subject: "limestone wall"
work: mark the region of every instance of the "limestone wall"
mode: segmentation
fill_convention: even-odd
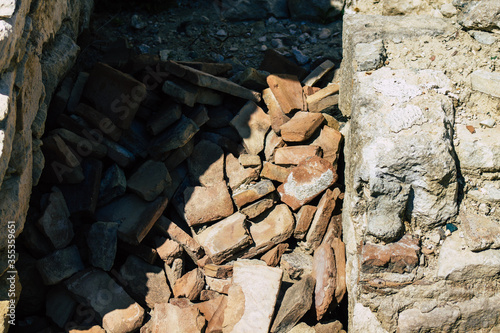
[[[80,32],[88,26],[93,4],[93,0],[55,0],[51,1],[33,0],[3,1],[0,7],[0,275],[4,273],[8,266],[6,250],[7,244],[7,221],[15,221],[15,235],[19,235],[23,229],[28,207],[32,186],[37,184],[44,164],[44,159],[40,149],[47,109],[53,93],[59,82],[73,65],[80,50],[75,41]]]
[[[344,239],[347,249],[347,273],[349,300],[349,332],[498,332],[500,328],[499,288],[500,284],[500,221],[499,209],[500,194],[500,95],[496,88],[500,82],[500,74],[496,60],[500,44],[499,23],[500,3],[494,0],[472,1],[432,1],[354,0],[349,3],[344,17],[343,42],[344,49],[340,95],[340,110],[351,119],[345,128],[346,188],[343,215]]]

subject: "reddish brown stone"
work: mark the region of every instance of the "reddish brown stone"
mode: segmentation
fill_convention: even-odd
[[[334,83],[315,93],[315,94],[311,95],[306,98],[309,112],[320,112],[334,105],[338,104],[338,95],[333,95],[339,91],[339,84]]]
[[[269,180],[263,180],[255,184],[247,186],[249,187],[239,189],[233,192],[233,200],[237,207],[241,207],[249,203],[253,202],[274,191],[275,189],[273,183]]]
[[[222,265],[208,264],[204,266],[204,272],[206,276],[209,276],[214,278],[223,279],[232,277],[233,266],[229,265]]]
[[[258,216],[274,206],[276,202],[275,196],[276,198],[275,192],[273,192],[262,199],[251,204],[245,207],[240,210],[241,213],[247,216],[248,219],[252,219]]]
[[[210,321],[214,315],[224,298],[228,297],[224,295],[220,295],[219,297],[210,300],[195,304],[194,306],[199,309],[199,310],[204,316],[207,321]]]
[[[256,155],[263,151],[266,134],[271,124],[270,118],[258,105],[250,101],[245,104],[235,117],[231,120],[230,125],[236,129],[243,140],[243,145],[248,153]]]
[[[330,127],[324,126],[320,134],[312,143],[312,145],[317,145],[322,149],[323,153],[323,158],[333,164],[331,165],[336,165],[339,156],[341,144],[343,140],[342,134],[338,131]]]
[[[270,266],[274,267],[278,265],[281,259],[281,257],[288,248],[289,244],[285,243],[281,243],[276,246],[270,250],[261,257],[261,260],[265,261],[268,266]]]
[[[466,127],[468,131],[472,134],[474,134],[476,132],[474,126],[471,125],[467,125]]]
[[[209,187],[203,187],[199,186],[193,187],[188,187],[184,192],[185,207],[184,208],[186,222],[191,226],[202,224],[230,216],[234,212],[233,203],[226,185],[224,181],[219,182],[219,183]],[[210,197],[210,201],[206,199]]]
[[[193,305],[184,307],[180,307],[169,303],[162,303],[157,305],[156,305],[151,315],[151,321],[147,325],[149,329],[148,332],[155,333],[165,333],[172,332],[172,326],[175,326],[175,332],[182,333],[200,333],[205,332],[206,321],[198,309],[198,308]]]
[[[233,190],[237,188],[243,184],[247,184],[254,180],[258,180],[258,173],[255,169],[249,168],[244,168],[240,163],[238,159],[232,154],[228,154],[226,157],[226,173],[229,183],[230,188]]]
[[[274,157],[276,149],[280,148],[286,145],[285,144],[285,143],[281,137],[277,135],[274,131],[269,131],[269,132],[266,137],[265,142],[265,146],[264,153],[266,160],[266,161],[271,162],[274,160]]]
[[[217,292],[213,290],[203,290],[200,294],[200,301],[206,301],[212,299],[217,298],[223,294]]]
[[[402,239],[395,243],[384,245],[379,245],[368,243],[363,246],[362,255],[362,270],[367,273],[371,273],[382,272],[380,271],[398,273],[411,272],[418,264],[419,260],[418,253],[420,249],[418,240],[406,234]]]
[[[296,225],[294,233],[294,237],[299,240],[304,239],[310,226],[317,208],[315,206],[307,205],[303,205],[297,214],[296,219]]]
[[[273,94],[277,100],[281,108],[285,115],[290,115],[294,111],[306,110],[305,100],[301,84],[297,77],[298,76],[283,74],[275,74],[267,76],[267,82]]]
[[[306,140],[310,138],[323,122],[325,117],[320,113],[298,112],[286,123],[281,126],[281,135],[284,141],[289,142],[301,142]]]
[[[335,261],[337,272],[336,279],[336,283],[335,296],[337,304],[340,304],[347,290],[346,283],[346,259],[345,244],[338,238],[334,238],[331,244],[335,257]]]
[[[177,297],[185,297],[190,300],[194,300],[198,298],[205,285],[205,278],[203,273],[201,269],[197,268],[182,276],[181,278],[176,281],[173,287],[173,294]]]
[[[338,189],[332,191],[332,190],[327,189],[320,201],[318,205],[312,222],[311,223],[309,230],[306,236],[305,246],[306,248],[314,251],[320,244],[326,232],[333,211],[335,207],[335,201],[338,196],[340,192]]]
[[[319,321],[327,311],[335,297],[336,283],[336,275],[337,277],[335,257],[333,250],[328,244],[323,244],[314,252],[313,269],[313,276],[316,280],[315,293],[315,304],[317,320]]]
[[[262,172],[261,170],[260,176],[264,178],[266,178],[283,183],[287,180],[286,179],[290,173],[290,170],[286,168],[273,164],[269,162],[264,162]]]
[[[301,145],[299,146],[294,146],[278,148],[275,153],[274,162],[279,165],[297,165],[309,157],[318,156],[322,155],[319,146],[309,145]]]
[[[292,208],[292,210],[296,210],[313,199],[333,184],[334,184],[338,177],[334,170],[332,165],[327,161],[319,157],[315,156],[314,157],[310,157],[300,163],[297,167],[293,168],[286,182],[278,187],[278,191],[281,197],[281,200]]]
[[[162,238],[158,238],[156,242],[157,246],[156,249],[159,256],[167,265],[171,265],[174,259],[179,257],[183,254],[183,249],[179,243],[175,241],[168,239]]]
[[[303,90],[306,97],[312,95],[322,89],[318,87],[314,87],[308,86],[307,85],[303,87]]]
[[[169,237],[180,244],[188,254],[195,262],[201,258],[204,254],[203,250],[199,244],[194,239],[178,226],[173,222],[164,216],[161,216],[158,220],[155,226],[162,234]]]
[[[270,88],[268,88],[263,91],[263,98],[266,105],[268,109],[268,113],[270,117],[271,121],[271,126],[273,130],[276,134],[280,135],[281,131],[281,126],[289,121],[291,119],[283,111],[276,98]]]
[[[314,69],[302,82],[305,86],[312,86],[318,82],[322,77],[335,67],[334,63],[329,60],[326,60]]]
[[[261,160],[259,156],[257,155],[245,154],[241,154],[238,159],[242,166],[245,167],[260,167],[261,165]]]
[[[205,333],[222,333],[222,329],[224,321],[224,315],[227,305],[228,298],[224,297],[219,305],[219,306],[208,323],[207,328]]]

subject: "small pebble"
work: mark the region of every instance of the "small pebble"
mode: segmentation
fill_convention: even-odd
[[[292,52],[297,61],[300,65],[303,65],[309,62],[310,60],[310,58],[302,53],[302,52],[295,47],[293,47],[292,50]]]
[[[266,51],[267,50],[267,46],[266,45],[262,45],[260,49],[262,51]]]
[[[271,16],[267,21],[268,24],[274,24],[278,22],[278,21],[275,17]]]
[[[258,40],[260,42],[264,42],[268,39],[267,38],[266,36],[261,36],[263,37],[259,37]]]
[[[284,48],[284,45],[282,40],[280,39],[272,39],[272,41],[271,42],[274,48]]]
[[[324,40],[330,37],[332,33],[330,29],[327,28],[323,28],[319,34],[318,37],[320,40]]]
[[[221,29],[217,31],[216,35],[221,37],[225,37],[227,36],[227,32],[225,30]]]

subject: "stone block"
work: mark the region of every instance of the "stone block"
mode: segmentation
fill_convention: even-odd
[[[481,69],[474,71],[471,75],[471,79],[472,89],[482,92],[495,97],[500,97],[500,73],[490,72]]]
[[[188,254],[195,262],[203,256],[204,252],[199,243],[183,230],[173,222],[165,217],[166,216],[161,216],[158,220],[156,224],[156,228],[164,235],[169,237],[180,244]]]
[[[171,181],[170,175],[164,163],[158,161],[148,160],[139,167],[130,177],[127,182],[127,187],[134,193],[146,201],[154,201],[164,190]]]
[[[277,245],[273,248],[264,254],[260,259],[261,260],[265,261],[268,266],[274,267],[278,265],[281,259],[281,257],[285,252],[288,249],[289,245],[288,243],[282,243]]]
[[[315,214],[317,207],[309,205],[303,205],[298,212],[296,216],[296,226],[294,232],[294,237],[299,240],[304,239],[308,231]]]
[[[205,277],[202,270],[197,268],[185,274],[174,283],[172,290],[175,297],[184,297],[190,300],[196,300],[199,296],[205,285]]]
[[[316,279],[315,290],[315,302],[316,316],[318,321],[321,320],[334,300],[336,301],[335,296],[337,271],[336,270],[335,256],[333,250],[329,244],[323,244],[315,250],[313,261],[313,267],[312,276]]]
[[[234,212],[233,203],[227,187],[224,181],[222,181],[212,186],[206,187],[199,186],[193,187],[188,187],[184,192],[184,200],[185,204],[184,211],[186,222],[191,226],[199,225],[221,219],[229,216]],[[210,197],[210,201],[206,199]]]
[[[479,2],[476,3],[472,2],[459,16],[459,22],[465,29],[470,30],[472,29],[489,31],[500,28],[500,24],[498,21],[498,14],[500,11],[500,5],[497,1],[493,0],[488,0]]]
[[[234,202],[238,208],[240,208],[261,198],[275,190],[273,183],[269,180],[261,180],[260,182],[240,188],[234,191],[232,197]]]
[[[181,118],[182,113],[181,106],[175,103],[170,103],[168,104],[162,104],[159,110],[152,116],[148,122],[147,127],[148,131],[153,135],[157,135]]]
[[[362,255],[362,270],[367,273],[384,272],[382,271],[399,273],[410,272],[419,264],[419,258],[418,254],[420,249],[418,240],[411,237],[412,236],[405,235],[399,242],[383,245],[377,245],[368,243],[363,246]]]
[[[500,128],[487,129],[477,128],[474,134],[470,133],[467,129],[465,125],[457,124],[456,134],[460,144],[456,148],[456,152],[459,159],[462,172],[472,174],[491,172],[496,172],[500,171],[500,144],[497,139],[498,135],[500,135]]]
[[[300,279],[301,277],[312,273],[313,265],[313,257],[297,249],[294,250],[294,251],[288,254],[283,254],[281,259],[280,266],[292,279]]]
[[[98,201],[98,206],[102,206],[110,202],[114,199],[124,194],[126,190],[126,179],[125,175],[123,171],[117,164],[114,164],[106,170],[102,178],[100,186]]]
[[[273,162],[276,149],[280,148],[286,145],[285,144],[285,143],[281,137],[277,135],[274,131],[269,131],[269,132],[266,137],[265,141],[265,145],[264,154],[267,162]]]
[[[338,96],[333,94],[339,92],[340,87],[338,83],[333,83],[311,95],[306,98],[308,108],[309,112],[317,113],[326,111],[338,104]]]
[[[321,151],[319,146],[309,145],[300,145],[296,146],[289,146],[278,148],[275,153],[274,159],[274,163],[280,165],[297,165],[308,158],[315,156],[321,156]]]
[[[290,116],[292,112],[297,111],[306,110],[305,98],[304,98],[301,84],[297,76],[284,74],[272,74],[267,77],[267,82],[282,111],[285,115]]]
[[[340,192],[337,187],[335,190],[327,189],[320,200],[306,236],[305,245],[304,243],[306,249],[314,251],[321,243],[326,232],[334,209],[336,205],[335,203]]]
[[[323,152],[323,158],[331,163],[336,166],[341,150],[341,146],[343,142],[343,137],[341,133],[337,130],[327,126],[324,126],[321,131],[319,136],[312,142],[312,145],[316,145],[320,147]]]
[[[241,213],[247,216],[248,219],[252,219],[258,216],[274,206],[275,202],[276,202],[274,193],[270,193],[272,194],[266,196],[262,199],[253,203],[252,203],[245,207],[241,209],[240,210]]]
[[[159,257],[164,261],[166,265],[171,265],[175,259],[181,257],[183,253],[183,249],[181,245],[175,241],[170,239],[166,239],[162,237],[155,238],[156,248]]]
[[[199,127],[190,119],[184,116],[181,116],[181,119],[176,122],[170,130],[165,132],[161,135],[156,138],[150,147],[149,150],[150,155],[156,159],[160,159],[164,157],[167,153],[173,150],[183,146],[199,131]]]
[[[271,126],[273,130],[276,134],[280,135],[281,131],[281,126],[289,121],[290,117],[285,114],[278,101],[270,88],[266,88],[262,93],[263,99],[267,107],[269,116],[271,121]]]
[[[38,225],[41,231],[48,237],[52,244],[57,249],[61,249],[70,244],[74,236],[73,225],[70,219],[69,220],[70,214],[63,195],[60,190],[54,187],[52,193],[47,194],[47,204],[43,214],[38,221]]]
[[[319,113],[303,112],[297,112],[288,122],[280,127],[281,131],[281,135],[284,141],[289,142],[302,142],[308,140],[322,124],[325,118]]]
[[[190,306],[182,308],[172,304],[166,303],[157,305],[151,314],[151,322],[148,324],[150,332],[161,333],[173,332],[178,333],[201,333],[205,331],[206,321],[204,317],[196,307]],[[175,323],[175,330],[172,330],[172,323]]]
[[[262,151],[264,147],[264,140],[271,123],[269,116],[258,106],[254,102],[250,101],[245,104],[245,105],[232,120],[231,124],[238,132],[243,140],[243,144],[248,153],[256,155]]]
[[[249,168],[245,168],[241,165],[239,161],[232,153],[226,155],[225,161],[226,169],[226,175],[229,181],[229,185],[232,190],[236,189],[242,185],[247,184],[253,181],[258,180],[258,173],[255,169]]]
[[[76,246],[72,245],[73,246],[58,250],[43,258],[38,260],[36,264],[45,285],[54,285],[70,277],[74,274],[84,269],[84,266],[81,260],[79,252]]]
[[[452,306],[436,307],[429,312],[423,313],[419,309],[411,308],[400,313],[398,323],[398,330],[401,332],[414,332],[420,330],[427,330],[450,331],[460,316],[460,310]]]
[[[306,78],[302,80],[302,85],[305,86],[309,86],[311,87],[318,82],[321,78],[335,67],[334,63],[329,60],[326,60],[314,69]]]
[[[195,145],[192,153],[188,160],[188,166],[191,179],[194,184],[200,184],[207,187],[216,185],[224,181],[224,152],[218,145],[206,140],[202,140],[197,144]]]
[[[87,238],[87,242],[89,249],[89,260],[92,265],[105,271],[110,271],[113,266],[117,250],[117,244],[119,223],[114,222],[97,222],[91,225]]]
[[[466,242],[470,250],[475,252],[485,250],[490,248],[495,249],[500,248],[500,224],[492,220],[492,217],[487,217],[468,212],[460,211],[460,221],[464,231]]]
[[[267,162],[263,162],[263,168],[260,174],[261,177],[280,182],[282,183],[285,182],[291,171],[287,168]]]
[[[66,324],[72,317],[75,311],[77,304],[71,296],[68,291],[61,287],[56,287],[47,292],[47,298],[45,304],[45,311],[46,315],[56,323],[59,328],[64,328]]]

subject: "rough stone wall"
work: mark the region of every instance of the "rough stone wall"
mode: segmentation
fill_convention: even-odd
[[[22,232],[27,212],[32,186],[37,184],[44,164],[44,159],[40,147],[48,105],[59,82],[73,65],[79,52],[76,40],[80,32],[88,26],[94,0],[53,0],[49,1],[35,0],[5,1],[0,7],[0,276],[8,269],[7,252],[7,221],[15,221],[15,236]]]
[[[344,237],[347,253],[347,274],[349,298],[349,332],[500,332],[500,326],[500,207],[500,128],[500,72],[496,61],[500,45],[499,29],[500,3],[494,0],[472,1],[442,1],[352,0],[347,6],[343,31],[343,57],[339,108],[350,120],[345,129],[346,189],[343,214]]]

